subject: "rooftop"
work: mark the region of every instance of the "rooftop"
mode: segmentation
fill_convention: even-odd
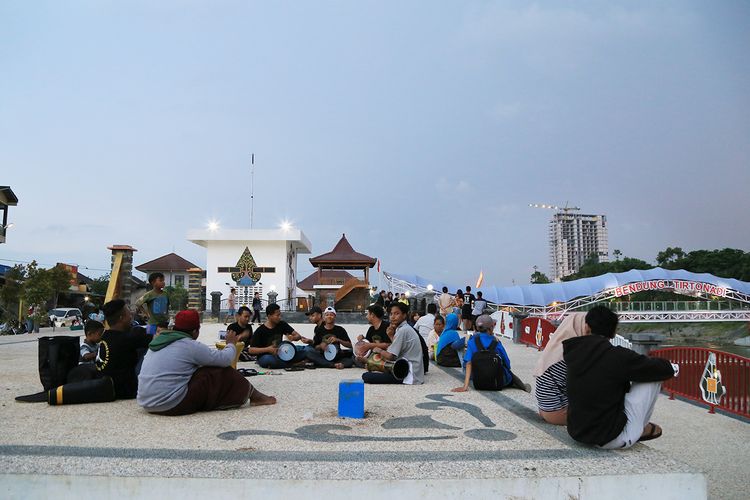
[[[309,259],[310,263],[315,267],[337,268],[341,269],[366,267],[371,268],[376,264],[377,259],[355,251],[343,233],[341,238],[332,251],[320,255]]]
[[[173,252],[135,267],[137,270],[142,272],[163,271],[186,271],[197,266]]]
[[[281,229],[272,230],[266,229],[220,229],[215,231],[211,231],[206,229],[190,229],[187,234],[187,239],[193,243],[203,247],[208,247],[210,242],[227,241],[238,241],[247,243],[253,241],[281,241],[290,242],[295,250],[299,253],[310,253],[312,249],[311,243],[303,232],[298,229],[289,229],[285,230]]]

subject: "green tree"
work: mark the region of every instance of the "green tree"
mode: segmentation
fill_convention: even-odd
[[[674,267],[675,263],[683,259],[686,255],[684,251],[679,247],[669,247],[666,249],[658,253],[656,259],[657,265],[664,268],[671,269],[676,269],[680,267]]]
[[[549,283],[551,282],[547,276],[543,273],[538,271],[535,271],[531,276],[530,283],[535,284],[544,284]]]
[[[77,284],[77,276],[73,276],[71,272],[67,268],[60,266],[56,266],[47,270],[50,286],[53,292],[53,307],[57,307],[59,295],[59,293],[68,290],[71,285],[71,281]]]
[[[4,286],[0,287],[0,320],[4,322],[18,319],[18,311],[22,298],[24,281],[26,280],[26,267],[20,264],[18,264],[7,270],[4,276],[5,280]]]
[[[91,292],[95,294],[105,296],[109,285],[111,275],[107,274],[94,279],[93,279],[91,285],[90,283]]]
[[[658,265],[668,269],[682,269],[697,273],[709,273],[717,276],[736,279],[744,281],[750,281],[750,253],[739,249],[728,248],[712,250],[697,250],[686,253],[679,247],[672,248],[670,247],[658,253],[656,258]]]
[[[35,316],[35,320],[39,320],[45,316],[47,312],[47,304],[50,302],[56,303],[58,294],[62,291],[67,290],[70,285],[71,276],[69,271],[64,268],[56,266],[50,269],[40,268],[36,261],[32,261],[27,267],[27,277],[23,287],[23,297],[26,303],[36,308]]]
[[[177,311],[184,310],[187,306],[188,296],[188,292],[181,284],[176,286],[167,286],[163,289],[167,295],[169,299],[171,309]]]

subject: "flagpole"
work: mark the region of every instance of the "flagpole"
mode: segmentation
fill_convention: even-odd
[[[253,230],[254,208],[254,152],[251,156],[251,196],[250,219],[250,229]]]

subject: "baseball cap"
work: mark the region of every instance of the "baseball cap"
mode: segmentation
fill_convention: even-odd
[[[324,314],[328,313],[332,313],[335,315],[337,314],[335,308],[331,307],[333,306],[329,306],[325,309]]]
[[[478,316],[475,322],[478,331],[490,331],[495,322],[491,316],[486,314]]]
[[[312,314],[317,313],[321,314],[323,313],[322,309],[318,306],[315,306],[305,313],[306,316],[310,316]]]

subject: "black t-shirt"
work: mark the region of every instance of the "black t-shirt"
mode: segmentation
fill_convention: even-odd
[[[242,341],[245,345],[244,349],[245,351],[249,348],[253,333],[252,327],[249,322],[244,328],[237,322],[231,324],[227,327],[227,331],[234,331],[238,337],[238,341]],[[241,338],[239,337],[245,333],[245,337]]]
[[[475,296],[470,293],[464,293],[464,303],[462,307],[461,313],[464,318],[471,316],[474,300],[475,302]]]
[[[146,330],[142,327],[136,327],[128,332],[106,330],[103,334],[99,347],[97,368],[102,374],[112,378],[117,399],[133,399],[137,396],[138,381],[135,370],[139,354],[136,350],[147,348],[154,336],[146,335]]]
[[[391,343],[391,338],[387,335],[386,331],[389,325],[389,323],[385,321],[382,321],[380,326],[377,330],[371,325],[368,330],[365,337],[368,342],[373,343]]]
[[[257,347],[261,348],[265,347],[278,346],[281,341],[285,340],[284,335],[291,334],[294,330],[289,324],[284,321],[280,321],[275,327],[271,329],[267,327],[265,323],[257,327],[256,331],[252,336],[250,343],[250,347]]]
[[[340,340],[351,342],[347,332],[344,328],[338,325],[334,325],[332,329],[327,329],[322,325],[315,328],[315,334],[313,340],[314,346],[318,346],[322,342],[324,338],[330,335],[333,335]]]
[[[244,327],[240,326],[238,322],[236,322],[231,324],[227,327],[227,331],[233,331],[239,336],[243,334],[247,335],[243,338],[238,340],[244,342],[246,346],[248,346],[253,335],[252,325],[249,323]]]
[[[262,302],[260,298],[255,298],[254,296],[252,303],[253,310],[255,310],[260,311],[262,308]]]

